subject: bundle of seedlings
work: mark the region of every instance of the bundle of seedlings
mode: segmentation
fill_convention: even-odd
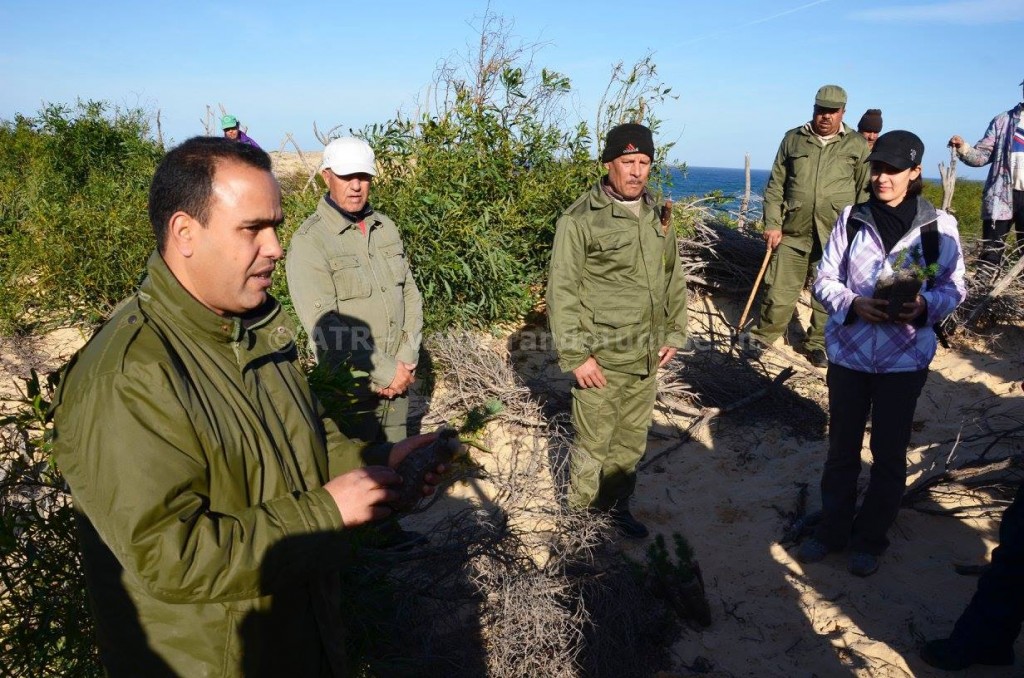
[[[899,251],[893,262],[891,272],[885,272],[878,278],[873,294],[873,298],[888,301],[885,311],[889,321],[898,322],[900,314],[904,313],[904,304],[914,302],[928,279],[938,273],[938,263],[925,264],[920,245],[915,245]]]

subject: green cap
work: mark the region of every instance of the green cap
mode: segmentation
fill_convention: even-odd
[[[221,125],[222,129],[228,129],[233,128],[238,126],[238,121],[236,117],[232,115],[224,115],[221,119]]]
[[[841,86],[829,84],[821,87],[817,92],[815,99],[815,105],[823,108],[838,109],[845,108],[847,101],[847,93]]]

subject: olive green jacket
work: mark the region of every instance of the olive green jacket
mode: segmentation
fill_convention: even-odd
[[[390,385],[396,373],[396,360],[411,364],[418,362],[423,323],[422,298],[411,273],[398,229],[388,217],[376,212],[366,219],[367,232],[364,236],[355,223],[346,218],[323,197],[316,210],[293,235],[286,260],[287,281],[295,309],[312,342],[318,358],[335,365],[347,360],[355,368],[367,372],[373,385],[382,389]]]
[[[681,347],[685,344],[687,319],[685,279],[681,269],[675,234],[671,228],[662,230],[657,205],[642,203],[639,220],[629,208],[612,200],[598,183],[564,212],[557,224],[546,297],[550,324],[561,369],[570,372],[593,355],[601,367],[632,374],[647,375],[658,369],[658,349],[664,346]]]
[[[863,137],[843,122],[842,130],[824,146],[809,128],[809,124],[788,131],[780,144],[764,194],[765,230],[781,230],[787,243],[798,250],[812,251],[814,231],[823,248],[843,207],[867,200],[870,174],[866,159],[870,151]]]
[[[293,325],[272,298],[261,318],[248,322],[210,312],[182,288],[157,252],[148,261],[148,276],[136,295],[126,300],[70,364],[54,403],[54,456],[70,487],[79,522],[84,565],[94,608],[101,657],[111,675],[238,676],[271,675],[287,666],[285,675],[320,676],[343,664],[341,607],[337,568],[343,567],[349,550],[339,511],[323,484],[332,476],[368,463],[385,463],[388,447],[366,448],[343,437],[322,414],[296,361]]]

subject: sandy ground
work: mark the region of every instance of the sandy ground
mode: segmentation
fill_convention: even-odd
[[[705,631],[687,630],[673,649],[679,676],[695,671],[720,676],[937,676],[917,658],[916,649],[926,639],[946,635],[974,591],[976,579],[955,574],[954,563],[983,564],[994,546],[998,522],[991,517],[953,518],[903,509],[891,533],[892,543],[877,574],[864,580],[848,574],[844,555],[834,555],[818,565],[802,566],[778,543],[787,524],[784,514],[796,506],[799,483],[809,485],[808,510],[820,504],[817,487],[826,449],[825,440],[797,437],[782,421],[746,416],[742,412],[727,415],[640,474],[633,511],[657,533],[684,533],[695,549],[705,577],[715,623]],[[956,456],[969,458],[994,439],[985,433],[1024,416],[1024,395],[1021,391],[1021,332],[1010,327],[997,349],[939,350],[917,409],[909,461],[911,484],[947,458],[956,445]],[[0,399],[12,397],[30,368],[53,369],[85,341],[80,330],[57,331],[37,340],[0,339]],[[649,454],[678,445],[679,421],[658,413],[649,444]],[[966,676],[1024,676],[1024,640],[1017,641],[1018,665],[1003,669],[977,669]],[[948,497],[946,506],[993,504],[986,495]],[[646,543],[623,542],[623,548],[636,559],[642,559]],[[809,367],[800,355],[783,345],[779,349],[795,363]],[[568,389],[568,377],[554,371],[545,378]],[[551,355],[540,357],[539,364],[553,371]],[[1011,442],[996,450],[1003,454],[1017,450]]]

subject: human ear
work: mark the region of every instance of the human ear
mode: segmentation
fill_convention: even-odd
[[[191,257],[194,251],[193,237],[196,230],[200,225],[193,217],[182,211],[178,211],[171,216],[168,223],[168,248],[172,248],[183,257]]]

